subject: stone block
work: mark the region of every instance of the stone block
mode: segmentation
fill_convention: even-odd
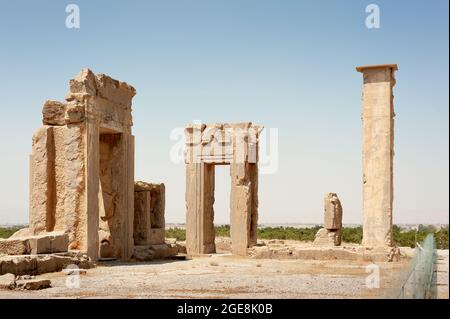
[[[26,290],[39,290],[49,288],[51,287],[51,281],[47,279],[31,279],[27,280],[18,280],[16,283],[17,289]]]
[[[149,232],[149,244],[152,245],[160,244],[164,244],[165,240],[165,228],[151,228]]]
[[[0,290],[11,290],[15,288],[16,284],[15,275],[10,273],[6,273],[8,274],[0,275]]]
[[[47,100],[44,104],[42,111],[43,117],[43,124],[46,125],[56,125],[60,126],[65,125],[66,104],[56,101]]]
[[[319,246],[339,246],[341,243],[341,230],[330,230],[325,228],[321,228],[316,234],[313,244]]]
[[[19,238],[15,239],[0,239],[0,254],[11,255],[19,255],[28,254],[30,250],[30,248],[28,240],[23,238]]]
[[[29,237],[30,254],[46,254],[63,252],[67,252],[69,243],[68,234],[64,233],[46,233],[42,235],[35,236]]]
[[[8,238],[9,239],[18,239],[32,236],[33,235],[30,229],[31,228],[21,228]]]

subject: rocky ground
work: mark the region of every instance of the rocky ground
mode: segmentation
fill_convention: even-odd
[[[360,261],[279,260],[263,259],[237,258],[227,254],[216,254],[208,257],[199,257],[192,260],[169,260],[140,263],[122,263],[116,262],[100,263],[97,268],[90,269],[77,277],[61,272],[38,275],[36,279],[50,279],[52,287],[38,291],[0,290],[0,298],[322,298],[378,298],[395,296],[397,283],[406,266],[407,261],[377,263],[380,268],[380,288],[369,289],[366,284],[366,268],[369,263]],[[80,286],[76,288],[78,277]]]

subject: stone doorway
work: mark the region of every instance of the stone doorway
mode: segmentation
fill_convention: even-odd
[[[186,128],[186,245],[188,254],[196,254],[215,253],[214,210],[213,206],[214,202],[215,165],[229,165],[231,182],[230,199],[230,204],[232,252],[237,255],[246,255],[247,249],[256,243],[256,234],[258,214],[258,168],[257,164],[258,152],[258,136],[263,127],[255,126],[250,123],[237,123],[232,124],[191,125]]]
[[[68,235],[68,249],[86,253],[94,262],[99,256],[111,256],[124,260],[131,258],[134,248],[133,235],[134,187],[134,137],[132,133],[132,123],[131,106],[135,89],[126,83],[115,80],[103,74],[94,74],[88,69],[83,69],[69,84],[70,89],[66,97],[66,103],[55,101],[47,101],[43,108],[43,126],[38,129],[33,137],[32,153],[30,159],[30,232],[34,235],[40,235],[51,232],[60,232]]]

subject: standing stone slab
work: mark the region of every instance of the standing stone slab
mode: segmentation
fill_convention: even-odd
[[[341,229],[342,225],[342,206],[337,194],[333,193],[326,193],[324,200],[324,228],[328,229],[333,230]]]
[[[49,126],[43,126],[36,131],[33,137],[31,160],[32,173],[30,182],[32,185],[30,199],[30,227],[35,234],[52,230],[54,223],[55,187],[54,170],[55,152],[53,134],[53,127]]]
[[[324,198],[324,228],[319,229],[315,236],[314,245],[323,246],[341,246],[342,228],[342,218],[343,212],[341,203],[336,193],[327,193]]]

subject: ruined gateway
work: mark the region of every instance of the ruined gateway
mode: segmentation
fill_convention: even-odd
[[[249,123],[190,124],[186,128],[186,245],[185,249],[165,243],[165,184],[134,182],[134,137],[132,133],[132,99],[136,92],[133,87],[102,74],[95,74],[84,68],[74,79],[70,80],[66,102],[46,101],[43,107],[43,125],[34,133],[30,161],[30,185],[29,228],[20,230],[9,239],[0,241],[0,255],[34,255],[73,252],[84,255],[91,261],[108,258],[124,260],[148,260],[167,257],[182,252],[192,255],[214,253],[216,249],[214,239],[214,165],[230,165],[231,191],[230,205],[232,250],[235,255],[252,256],[251,247],[257,243],[258,201],[258,165],[259,135],[263,127]],[[356,68],[364,74],[363,99],[363,247],[385,250],[392,246],[393,158],[393,133],[394,117],[392,88],[395,84],[394,75],[397,65],[376,65]],[[339,247],[341,243],[342,205],[335,192],[325,195],[324,216],[325,227],[318,232],[313,246]],[[309,255],[300,252],[299,256]]]
[[[72,251],[86,253],[89,258],[94,261],[100,258],[110,258],[127,260],[132,257],[136,246],[147,246],[164,244],[164,223],[165,188],[164,184],[152,184],[134,181],[134,137],[131,130],[132,124],[131,107],[135,89],[126,83],[115,80],[103,74],[94,75],[89,69],[85,69],[69,82],[69,92],[66,96],[66,103],[55,101],[46,101],[43,107],[43,126],[37,129],[33,136],[32,151],[30,158],[30,183],[29,228],[21,230],[11,237],[15,242],[8,245],[10,255],[15,247],[14,254],[41,253],[54,253]],[[37,240],[46,244],[39,250],[27,248]]]
[[[214,224],[214,165],[230,165],[231,190],[230,195],[232,254],[245,256],[248,248],[256,244],[258,212],[258,141],[262,127],[248,123],[227,124],[190,125],[185,129],[186,137],[186,149],[185,153],[186,171],[186,250],[190,254],[216,253],[215,245]]]

